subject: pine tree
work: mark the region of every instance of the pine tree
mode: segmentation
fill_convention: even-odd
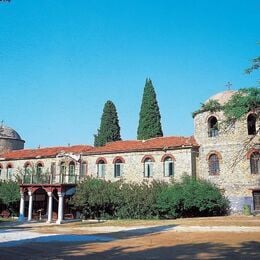
[[[137,134],[137,139],[140,140],[145,140],[150,138],[163,136],[163,134],[160,119],[161,121],[161,118],[158,103],[156,98],[156,94],[151,80],[150,79],[146,79],[142,101],[141,109],[139,115],[139,124]]]
[[[101,118],[100,129],[99,127],[98,132],[94,137],[94,145],[95,147],[99,146],[103,146],[108,142],[121,140],[120,131],[119,121],[118,116],[115,105],[112,101],[107,101],[104,106],[103,113]]]

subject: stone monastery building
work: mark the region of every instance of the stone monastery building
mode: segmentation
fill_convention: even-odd
[[[254,112],[250,112],[241,120],[232,125],[227,130],[221,129],[221,123],[224,119],[223,112],[205,112],[197,114],[194,118],[194,136],[188,137],[173,136],[154,138],[143,141],[118,141],[109,143],[103,147],[95,147],[84,145],[30,149],[24,149],[24,142],[14,129],[1,125],[0,130],[0,180],[18,179],[20,183],[21,194],[20,209],[20,218],[26,217],[30,221],[40,209],[46,214],[49,222],[55,219],[59,223],[71,215],[66,200],[74,194],[76,183],[88,176],[114,181],[122,178],[126,181],[142,182],[144,180],[161,180],[170,181],[170,177],[178,181],[184,174],[208,180],[219,187],[231,202],[231,211],[240,212],[245,204],[250,205],[252,211],[260,211],[260,153],[259,122]],[[217,94],[210,98],[222,104],[228,101],[235,91],[228,90]]]

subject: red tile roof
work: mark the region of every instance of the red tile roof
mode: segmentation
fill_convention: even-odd
[[[144,141],[138,140],[132,140],[111,142],[102,147],[94,147],[86,145],[78,145],[67,147],[59,146],[61,147],[53,147],[33,149],[16,150],[4,153],[0,155],[0,158],[3,158],[7,160],[14,159],[26,159],[40,157],[38,158],[54,157],[60,153],[64,152],[67,153],[73,153],[77,154],[81,153],[86,155],[97,154],[115,153],[124,152],[147,151],[171,149],[182,147],[197,147],[198,145],[195,140],[193,136],[189,137],[172,136],[170,137],[160,137],[149,139]]]
[[[86,154],[99,154],[108,153],[123,152],[146,151],[157,150],[172,149],[180,147],[183,147],[198,146],[193,136],[189,137],[173,136],[169,136],[171,137],[160,137],[149,139],[144,141],[140,140],[135,140],[121,141],[111,142],[102,147],[96,147],[86,152]]]
[[[86,152],[93,148],[92,146],[84,145],[77,145],[73,146],[69,146],[65,147],[61,146],[57,147],[49,147],[45,148],[31,149],[15,150],[4,153],[0,155],[0,158],[9,159],[21,159],[41,157],[41,158],[48,157],[54,157],[58,154],[63,152],[68,153],[81,153]]]

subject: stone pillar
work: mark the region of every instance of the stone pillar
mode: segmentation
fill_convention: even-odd
[[[20,206],[19,217],[18,221],[23,222],[24,220],[24,192],[22,191],[20,191],[21,196],[20,201]]]
[[[63,220],[63,209],[64,197],[64,193],[58,192],[59,201],[58,204],[58,218],[56,222],[57,224],[61,224]]]
[[[53,199],[52,196],[52,192],[48,192],[47,195],[48,193],[48,218],[47,223],[51,223],[52,219],[52,203]]]
[[[28,217],[28,221],[31,221],[32,219],[32,215],[33,201],[33,195],[31,191],[28,191],[29,198],[29,202]]]

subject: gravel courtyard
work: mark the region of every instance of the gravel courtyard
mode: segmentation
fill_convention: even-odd
[[[73,223],[61,225],[48,225],[44,223],[32,223],[19,225],[15,223],[6,223],[0,222],[0,259],[71,259],[75,258],[102,259],[207,259],[232,259],[236,258],[245,259],[260,259],[260,217],[238,217],[203,218],[185,219],[165,221],[109,221],[102,223]]]

